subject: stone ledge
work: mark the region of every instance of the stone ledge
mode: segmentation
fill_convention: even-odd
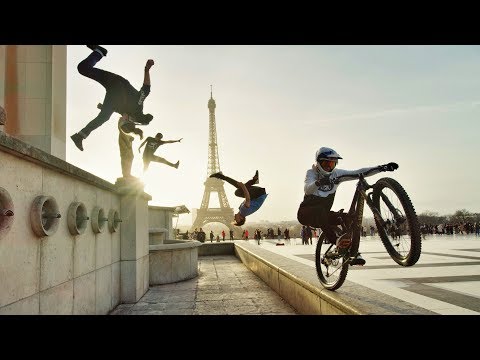
[[[191,241],[179,242],[170,242],[162,244],[154,245],[149,245],[150,252],[155,251],[175,250],[182,249],[193,248],[202,246],[202,243],[198,241],[194,240],[189,240]]]
[[[164,228],[150,228],[149,230],[149,234],[168,233],[168,229]]]
[[[80,180],[100,188],[119,193],[118,187],[111,183],[86,171],[79,168],[67,162],[41,150],[14,137],[7,135],[6,133],[0,132],[0,151],[2,151],[30,162]],[[143,196],[151,200],[151,196],[142,190]]]
[[[435,313],[382,293],[346,280],[342,287],[335,291],[330,291],[322,287],[317,277],[315,269],[311,267],[251,244],[235,243],[235,254],[247,267],[264,281],[301,314],[333,314],[356,315],[435,315]]]
[[[233,242],[214,242],[210,243],[204,242],[200,248],[199,246],[199,251],[198,256],[207,256],[228,255],[235,255],[235,248]]]

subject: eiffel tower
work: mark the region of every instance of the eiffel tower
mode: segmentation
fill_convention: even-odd
[[[220,171],[217,141],[216,125],[215,118],[215,112],[216,104],[212,94],[211,88],[211,97],[208,102],[209,114],[209,137],[208,154],[207,177],[206,181],[204,182],[205,188],[201,206],[197,211],[197,215],[191,228],[191,232],[196,228],[198,229],[208,223],[217,222],[224,224],[231,230],[235,231],[234,227],[231,223],[234,219],[234,211],[230,206],[224,190],[224,181],[220,179],[208,177],[212,174]],[[213,192],[218,193],[220,208],[209,208],[210,197]],[[226,238],[230,238],[227,234]]]

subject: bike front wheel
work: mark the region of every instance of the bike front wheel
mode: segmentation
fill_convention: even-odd
[[[333,291],[341,287],[345,280],[347,275],[349,264],[344,262],[349,258],[339,254],[335,245],[328,242],[324,233],[322,233],[316,245],[315,262],[318,279],[325,288]]]
[[[372,200],[374,205],[380,212],[381,219],[374,217],[380,238],[391,258],[400,265],[405,266],[413,266],[418,260],[421,253],[421,234],[418,219],[413,205],[408,195],[402,186],[395,180],[391,178],[381,178],[375,184],[373,188]]]

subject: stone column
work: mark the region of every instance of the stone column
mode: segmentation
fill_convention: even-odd
[[[144,187],[143,183],[134,178],[119,178],[116,185],[121,196],[121,220],[122,218],[120,237],[121,235],[120,256],[121,289],[120,300],[121,303],[135,303],[146,293],[149,287],[149,245],[148,202],[152,197],[143,191]]]
[[[0,45],[0,131],[4,131],[4,126],[6,122],[6,113],[4,108],[5,104],[5,63],[6,55],[5,51],[6,45]]]
[[[5,127],[6,133],[61,159],[65,161],[66,153],[66,69],[67,47],[63,45],[8,45],[3,47],[4,59],[4,107],[9,116],[9,120]],[[2,67],[2,63],[0,59],[0,72]]]

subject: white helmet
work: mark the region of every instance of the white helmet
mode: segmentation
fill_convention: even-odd
[[[322,147],[316,152],[315,156],[316,166],[319,173],[323,176],[329,176],[335,167],[339,159],[343,158],[334,150],[328,147]],[[328,168],[323,168],[326,166]]]

